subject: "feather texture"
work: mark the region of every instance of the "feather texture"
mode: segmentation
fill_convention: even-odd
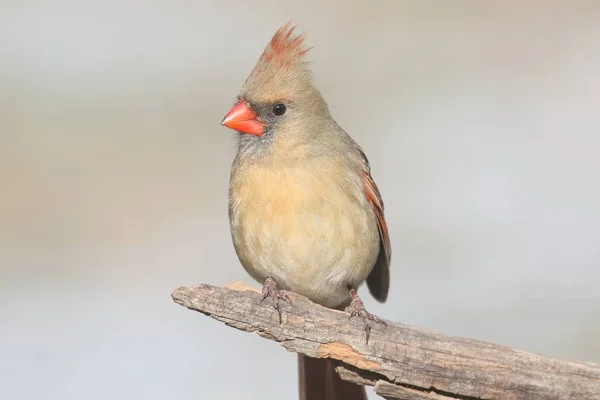
[[[366,196],[372,206],[377,219],[378,228],[380,239],[380,250],[377,261],[367,279],[367,285],[371,294],[380,302],[385,302],[387,298],[389,287],[390,274],[389,269],[392,251],[388,228],[384,213],[384,203],[378,188],[370,173],[370,169],[368,165],[368,161],[363,153],[364,158],[368,169],[363,170],[363,176]]]

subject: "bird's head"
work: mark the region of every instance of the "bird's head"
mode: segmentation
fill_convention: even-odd
[[[290,144],[300,142],[315,132],[314,125],[319,121],[329,116],[327,105],[313,83],[311,74],[304,56],[310,50],[304,47],[304,35],[293,35],[294,28],[288,23],[277,31],[268,44],[243,86],[236,103],[223,119],[221,124],[238,132],[249,140],[270,143],[274,140]]]

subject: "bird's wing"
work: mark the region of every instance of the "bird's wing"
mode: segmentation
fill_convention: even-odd
[[[369,162],[365,154],[360,150],[362,165],[362,173],[366,197],[371,204],[377,220],[378,227],[380,238],[380,251],[374,267],[367,279],[367,285],[371,294],[380,302],[384,302],[387,298],[389,287],[390,275],[389,268],[391,260],[391,246],[388,228],[384,214],[384,203],[378,188],[371,175],[370,166]]]

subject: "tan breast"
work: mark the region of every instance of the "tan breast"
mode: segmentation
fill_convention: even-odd
[[[280,287],[305,295],[315,301],[328,306],[347,298],[346,286],[350,283],[356,286],[365,280],[375,261],[379,250],[379,239],[375,217],[371,208],[365,197],[360,176],[332,160],[321,160],[313,164],[273,168],[268,165],[255,165],[233,171],[230,190],[230,220],[234,246],[244,268],[258,281],[262,283],[266,277],[273,277]]]

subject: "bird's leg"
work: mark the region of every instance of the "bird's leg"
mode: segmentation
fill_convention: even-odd
[[[268,277],[263,284],[261,304],[268,296],[273,300],[274,308],[278,311],[279,317],[279,323],[283,322],[282,321],[281,307],[278,300],[282,299],[287,302],[292,303],[290,299],[287,294],[280,292],[277,288],[276,282],[272,277]]]
[[[371,329],[371,325],[370,320],[382,324],[387,327],[387,323],[382,319],[366,311],[363,301],[361,300],[356,291],[356,290],[349,285],[350,295],[351,293],[352,299],[350,305],[346,307],[345,311],[350,313],[350,318],[357,316],[362,318],[366,334],[366,339],[367,345],[369,338]]]

